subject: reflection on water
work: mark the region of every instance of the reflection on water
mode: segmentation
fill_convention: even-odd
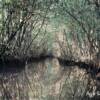
[[[23,70],[19,71],[17,69],[17,72],[13,73],[12,72],[0,73],[0,100],[72,100],[71,97],[73,92],[76,91],[76,93],[83,93],[84,95],[85,90],[84,90],[87,85],[88,80],[86,79],[89,78],[85,75],[85,71],[84,71],[77,69],[73,68],[73,70],[69,68],[65,71],[64,72],[61,66],[56,58],[52,59],[46,59],[43,61],[31,63],[27,64]],[[74,97],[77,98],[74,100],[80,100],[78,99],[82,94],[79,95]],[[68,94],[67,95],[65,94],[66,92]],[[16,67],[15,69],[12,70],[16,70]],[[68,93],[69,93],[70,93],[69,96]]]

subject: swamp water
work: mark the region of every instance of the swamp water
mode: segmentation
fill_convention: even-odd
[[[56,58],[51,59],[48,58],[43,61],[30,63],[26,65],[24,69],[23,70],[14,72],[15,73],[10,72],[0,73],[0,100],[82,100],[79,98],[83,98],[84,97],[86,92],[87,92],[87,88],[89,76],[86,74],[85,70],[78,69],[78,67],[71,67],[61,66]]]

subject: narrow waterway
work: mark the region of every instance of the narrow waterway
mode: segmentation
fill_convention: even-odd
[[[25,67],[21,67],[24,69],[18,69],[15,67],[11,67],[11,69],[9,70],[5,70],[5,73],[0,73],[0,100],[72,100],[73,96],[72,95],[76,90],[75,100],[80,100],[79,97],[86,92],[85,90],[87,86],[88,82],[88,77],[86,74],[85,70],[79,69],[77,69],[79,68],[74,66],[72,67],[66,67],[66,69],[64,69],[65,67],[60,65],[58,59],[54,58],[48,58],[46,59],[41,61],[33,62],[26,64]],[[76,94],[80,93],[79,94],[79,95]],[[14,71],[11,71],[12,70]]]

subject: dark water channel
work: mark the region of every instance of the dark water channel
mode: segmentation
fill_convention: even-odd
[[[37,60],[32,62],[26,63],[15,61],[11,63],[9,62],[4,63],[6,64],[1,64],[0,67],[1,68],[0,73],[0,100],[82,100],[86,91],[87,90],[87,86],[90,78],[89,77],[86,73],[86,71],[77,67],[74,66],[70,67],[66,67],[66,69],[63,68],[65,68],[65,64],[63,67],[59,62],[58,59],[54,58],[47,58],[43,60]],[[91,91],[91,96],[95,95],[92,92]],[[87,99],[83,99],[84,100],[89,100]],[[74,99],[73,97],[74,95]]]

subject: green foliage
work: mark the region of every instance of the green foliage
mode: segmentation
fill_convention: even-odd
[[[0,21],[1,25],[0,23],[1,28],[0,32],[1,36],[0,34],[1,47],[0,48],[2,48],[3,43],[6,46],[1,54],[5,54],[5,53],[7,49],[5,48],[9,47],[10,50],[8,51],[12,51],[9,53],[13,53],[10,55],[20,55],[27,54],[28,51],[33,44],[34,46],[33,42],[37,41],[37,45],[39,45],[39,48],[46,42],[42,40],[45,38],[46,31],[45,29],[46,25],[45,23],[47,14],[50,6],[52,2],[51,1],[37,0],[7,0],[3,1],[0,2],[2,2],[1,7],[2,5],[1,10],[0,16],[1,22]]]
[[[70,44],[72,44],[70,43],[76,39],[73,38],[76,38],[78,47],[83,49],[82,44],[86,45],[86,41],[88,45],[89,43],[88,47],[92,47],[90,48],[90,50],[98,52],[98,51],[100,44],[100,36],[99,38],[100,32],[100,26],[99,9],[96,4],[93,0],[45,0],[1,0],[0,7],[0,40],[1,44],[5,44],[7,47],[5,48],[9,47],[11,51],[16,52],[26,50],[23,52],[26,53],[28,47],[29,49],[30,45],[38,45],[37,48],[41,48],[41,46],[45,44],[43,47],[49,48],[50,51],[52,49],[52,45],[54,41],[54,35],[55,33],[61,31],[59,30],[64,30],[64,32],[69,43]],[[92,50],[91,48],[95,48],[95,50]],[[31,47],[34,48],[34,47],[35,46]],[[17,47],[17,51],[16,50]]]

